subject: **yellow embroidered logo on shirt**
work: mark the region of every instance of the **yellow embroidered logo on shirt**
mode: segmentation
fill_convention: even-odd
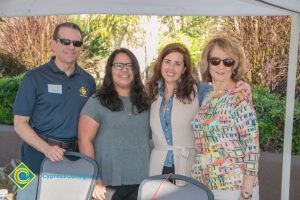
[[[19,189],[24,190],[36,177],[36,176],[22,161],[8,176],[18,187]]]
[[[79,89],[80,95],[80,96],[87,97],[86,94],[87,96],[87,91],[85,87],[83,86]]]

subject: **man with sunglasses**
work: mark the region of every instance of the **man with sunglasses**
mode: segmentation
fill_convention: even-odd
[[[51,44],[51,48],[55,55],[51,58],[49,62],[30,71],[26,74],[20,86],[15,100],[14,109],[14,121],[15,131],[24,141],[21,152],[22,160],[29,169],[38,176],[42,160],[46,157],[54,162],[58,162],[62,160],[65,151],[77,151],[77,125],[80,111],[85,103],[95,90],[95,81],[93,77],[81,68],[75,63],[83,48],[81,29],[75,24],[67,22],[58,25],[55,29]],[[35,178],[23,191],[19,190],[17,195],[17,199],[31,200],[36,198],[38,178]]]

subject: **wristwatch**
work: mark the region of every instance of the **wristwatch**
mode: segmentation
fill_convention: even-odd
[[[252,193],[244,191],[243,192],[242,190],[241,195],[244,199],[251,199],[252,197]]]

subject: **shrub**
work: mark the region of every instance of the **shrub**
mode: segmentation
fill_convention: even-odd
[[[291,17],[287,16],[240,16],[238,17],[232,17],[224,18],[224,22],[222,26],[229,33],[239,39],[245,51],[246,56],[250,63],[249,68],[251,71],[252,79],[251,84],[258,84],[268,88],[272,92],[281,93],[279,94],[285,95],[286,91],[288,68],[289,46],[290,45]],[[299,66],[297,72],[296,95],[299,100],[300,97],[300,70]],[[300,50],[298,53],[298,66],[300,63]]]
[[[260,136],[260,142],[262,151],[278,152],[282,152],[283,148],[284,133],[285,111],[285,104],[286,106],[285,98],[283,98],[278,94],[270,93],[267,89],[260,86],[255,86],[252,91],[253,99],[254,106],[257,114],[259,124]],[[294,121],[293,134],[293,143],[292,150],[293,154],[300,155],[300,102],[296,100],[295,103]]]
[[[20,74],[25,72],[26,71],[26,67],[21,64],[17,58],[10,54],[7,54],[0,52],[0,78],[7,76],[15,76],[20,75]]]
[[[24,74],[14,77],[8,77],[0,79],[0,124],[13,124],[13,106],[14,102],[18,89],[19,86]]]

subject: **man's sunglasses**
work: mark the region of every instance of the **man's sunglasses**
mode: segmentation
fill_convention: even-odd
[[[119,70],[123,70],[124,66],[127,70],[132,70],[133,64],[131,63],[113,63],[113,65],[114,69]]]
[[[222,62],[224,63],[222,64],[226,67],[231,67],[235,64],[235,60],[234,60],[230,58],[220,59],[222,58],[216,57],[212,57],[208,59],[209,63],[212,65],[217,66]]]
[[[84,44],[83,43],[82,41],[75,40],[73,41],[69,39],[56,39],[59,40],[61,44],[67,46],[71,44],[72,43],[74,47],[80,47]]]

